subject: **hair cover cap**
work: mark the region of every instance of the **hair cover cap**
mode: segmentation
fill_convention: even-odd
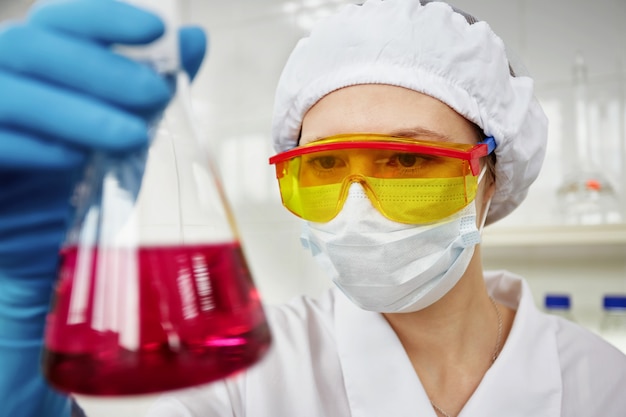
[[[485,222],[492,223],[512,212],[526,197],[528,188],[538,175],[544,158],[547,136],[547,119],[533,93],[533,82],[528,76],[511,76],[504,43],[485,22],[469,23],[464,16],[445,3],[414,0],[370,0],[361,5],[349,5],[317,26],[309,36],[299,41],[288,60],[278,84],[275,100],[272,133],[275,148],[279,153],[297,146],[303,117],[316,102],[329,93],[347,86],[362,84],[386,84],[408,88],[437,98],[480,127],[486,135],[494,137],[496,142],[496,190]]]

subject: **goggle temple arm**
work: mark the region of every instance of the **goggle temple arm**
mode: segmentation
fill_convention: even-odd
[[[497,146],[495,140],[492,136],[488,136],[482,141],[478,143],[472,151],[471,157],[469,161],[471,170],[473,175],[478,175],[480,171],[480,166],[479,162],[480,158],[486,156],[490,154],[494,151]],[[486,145],[486,152],[485,147],[480,145]]]
[[[491,154],[495,149],[496,149],[497,145],[494,138],[492,136],[488,136],[482,141],[478,143],[481,144],[486,144],[488,148],[487,151],[487,155]]]

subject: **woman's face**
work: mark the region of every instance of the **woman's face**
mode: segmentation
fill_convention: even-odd
[[[300,146],[322,138],[345,133],[375,133],[418,138],[422,140],[475,144],[481,139],[475,125],[467,120],[441,101],[424,94],[404,88],[387,85],[368,84],[346,87],[326,95],[309,110],[303,119]],[[485,193],[493,193],[494,185],[489,177],[485,176],[482,181],[476,198],[478,218],[481,218]]]

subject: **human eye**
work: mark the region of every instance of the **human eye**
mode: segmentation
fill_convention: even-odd
[[[321,177],[326,177],[335,175],[342,171],[342,170],[346,165],[345,161],[341,158],[335,155],[321,155],[317,156],[313,156],[306,159],[306,164],[309,173]]]
[[[430,162],[432,158],[427,155],[420,154],[414,153],[398,153],[389,157],[387,161],[387,166],[395,168],[401,170],[406,171],[417,170]]]
[[[397,161],[402,167],[407,168],[413,167],[420,162],[423,158],[417,154],[405,153],[406,154],[401,154],[397,155]]]
[[[325,170],[329,170],[334,168],[338,165],[339,161],[336,157],[332,156],[319,156],[321,157],[316,157],[309,160],[310,164],[319,169]]]

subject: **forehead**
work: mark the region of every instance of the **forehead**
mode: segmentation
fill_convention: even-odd
[[[420,138],[424,140],[447,141],[462,143],[475,143],[477,137],[475,125],[464,118],[446,104],[430,96],[405,88],[387,85],[373,84],[346,87],[330,93],[317,102],[304,116],[300,144],[301,145],[326,137],[346,133],[371,133],[388,134]]]

